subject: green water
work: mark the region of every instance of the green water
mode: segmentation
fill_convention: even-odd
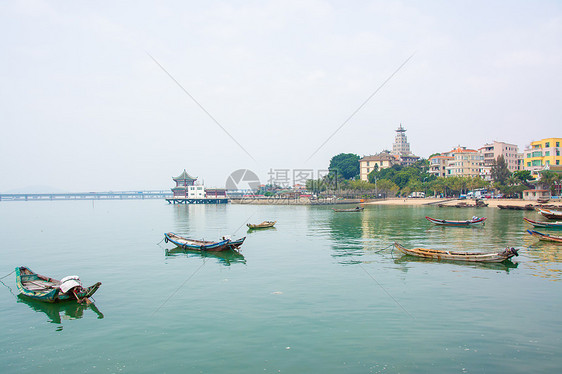
[[[506,211],[490,208],[473,209],[367,206],[363,213],[336,213],[327,207],[285,206],[176,206],[149,201],[0,202],[0,277],[22,264],[37,272],[59,278],[77,273],[85,284],[104,283],[95,296],[95,308],[72,304],[46,305],[17,298],[14,274],[2,280],[9,288],[0,284],[0,373],[279,373],[437,373],[553,373],[562,369],[562,283],[560,245],[541,243],[525,233],[524,216],[539,218],[535,212]],[[407,246],[486,251],[511,246],[522,249],[511,265],[476,265],[416,260],[384,248],[396,240]],[[160,241],[167,230],[195,238],[216,239],[223,235],[248,236],[240,255],[216,256],[170,251],[173,247]],[[424,219],[425,215],[451,219],[467,219],[474,215],[489,217],[485,226],[478,228],[447,228],[434,226]],[[276,228],[248,233],[244,223],[277,220]]]

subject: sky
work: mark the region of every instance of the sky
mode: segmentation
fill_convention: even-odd
[[[531,141],[562,136],[562,1],[333,1],[311,0],[250,1],[26,1],[0,2],[0,126],[0,192],[13,192],[27,189],[74,192],[169,189],[184,168],[208,187],[224,187],[229,174],[240,169],[252,170],[263,184],[282,171],[312,170],[314,175],[328,168],[330,158],[342,152],[368,156],[392,148],[397,128],[402,123],[413,153],[425,158],[434,153],[448,151],[459,145],[475,149],[495,140],[516,144],[521,152]]]

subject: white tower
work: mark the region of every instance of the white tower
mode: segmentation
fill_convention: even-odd
[[[410,149],[410,145],[407,141],[407,138],[405,134],[406,130],[403,128],[401,124],[400,124],[398,129],[396,130],[395,130],[397,134],[396,135],[392,150],[392,154],[399,155],[407,155],[411,154]]]

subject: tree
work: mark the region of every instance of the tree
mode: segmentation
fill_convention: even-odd
[[[383,179],[384,180],[377,181],[377,191],[388,196],[396,196],[399,190],[399,188],[396,184],[389,180]]]
[[[504,158],[501,154],[493,163],[491,167],[491,176],[492,180],[500,184],[501,185],[505,185],[507,180],[511,173],[507,167],[507,163],[506,163]]]
[[[556,194],[555,187],[560,181],[560,175],[556,173],[549,170],[545,170],[540,173],[541,174],[539,182],[545,186],[547,188],[551,190],[551,194]]]
[[[338,177],[345,179],[352,179],[357,177],[360,173],[360,166],[359,161],[360,157],[358,155],[350,153],[342,153],[333,157],[330,161],[329,169],[337,171]]]
[[[533,180],[533,178],[530,171],[528,170],[518,170],[520,171],[516,171],[513,173],[514,179],[515,177],[519,184],[522,184],[529,188],[531,187],[529,181]]]

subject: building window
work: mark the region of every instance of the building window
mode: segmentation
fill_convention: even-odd
[[[549,148],[550,146],[550,142],[546,142],[545,144],[545,148]]]
[[[560,142],[556,142],[556,147],[559,147],[560,146]]]
[[[545,156],[550,156],[550,151],[546,151],[545,154]]]
[[[560,160],[556,160],[556,165],[560,165]]]

